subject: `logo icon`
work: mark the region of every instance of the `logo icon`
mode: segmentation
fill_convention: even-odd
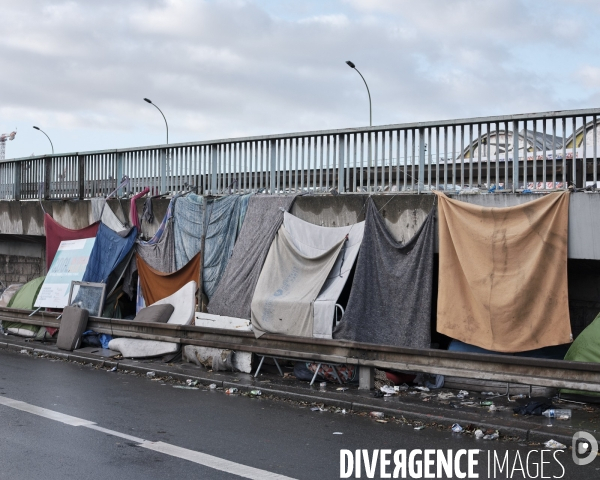
[[[573,435],[572,446],[572,457],[575,464],[582,466],[592,463],[598,453],[598,443],[594,436],[587,432],[581,431]]]

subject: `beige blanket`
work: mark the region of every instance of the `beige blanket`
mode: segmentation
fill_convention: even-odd
[[[451,199],[436,191],[439,202],[439,287],[437,313],[437,331],[455,339],[490,350],[502,352],[518,352],[571,342],[567,281],[567,247],[569,192],[554,193],[518,206],[503,208],[482,207]]]

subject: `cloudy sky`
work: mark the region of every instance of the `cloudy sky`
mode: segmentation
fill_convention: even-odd
[[[165,141],[164,122],[158,111],[141,100],[147,96],[162,108],[170,124],[170,143],[220,138],[368,125],[368,101],[362,79],[343,62],[352,59],[368,81],[372,92],[374,124],[596,107],[600,106],[600,42],[595,34],[600,21],[600,2],[594,0],[129,0],[0,0],[1,15],[0,56],[0,134],[18,128],[17,139],[7,144],[7,159],[44,154],[50,150],[45,136],[31,128],[36,124],[51,136],[57,153],[159,144]]]

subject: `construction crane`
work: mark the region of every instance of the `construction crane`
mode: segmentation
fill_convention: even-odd
[[[17,133],[18,132],[14,131],[9,134],[0,134],[0,161],[3,161],[5,158],[5,145],[7,140],[14,140],[15,137]]]

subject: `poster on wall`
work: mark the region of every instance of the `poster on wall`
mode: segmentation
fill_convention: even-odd
[[[74,240],[62,241],[58,249],[35,303],[35,307],[54,308],[64,308],[68,303],[70,287],[72,281],[81,281],[85,272],[91,252],[96,238]]]

